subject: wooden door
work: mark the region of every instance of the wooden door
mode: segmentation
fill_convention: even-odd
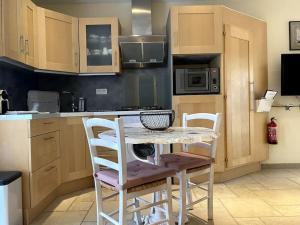
[[[74,180],[86,177],[92,175],[92,167],[91,165],[86,136],[81,117],[75,117],[71,118],[60,118],[60,143],[62,166],[61,164],[62,170],[62,181],[65,182]]]
[[[3,34],[4,56],[17,61],[21,62],[25,62],[25,38],[23,32],[22,17],[23,19],[22,4],[22,0],[2,0],[3,26]]]
[[[118,43],[119,29],[118,18],[114,17],[109,18],[83,18],[79,19],[79,29],[80,63],[80,73],[98,73],[113,72],[117,73],[120,72],[119,46]]]
[[[24,44],[25,52],[25,63],[31,66],[36,66],[37,61],[37,49],[35,46],[35,41],[37,41],[37,34],[36,30],[37,26],[37,10],[35,4],[30,0],[24,0],[23,3],[23,9],[24,18],[23,22],[24,28],[23,27],[24,32],[24,36],[25,40]]]
[[[78,19],[76,18],[59,13],[41,8],[38,8],[37,12],[38,14],[38,37],[39,59],[39,68],[41,69],[58,71],[69,72],[78,72],[79,65],[78,56],[79,58],[78,49]]]
[[[209,95],[211,96],[205,95],[200,96],[198,95],[193,95],[191,96],[173,96],[172,101],[172,107],[175,111],[175,119],[174,126],[182,126],[182,117],[183,113],[193,114],[196,113],[224,113],[224,99],[222,95]],[[216,172],[220,172],[224,171],[224,163],[225,159],[224,154],[225,150],[224,145],[224,129],[225,125],[224,118],[223,114],[221,125],[221,135],[218,140],[217,154],[216,159]],[[194,120],[188,123],[188,126],[195,127],[208,127],[212,128],[213,124],[209,121]],[[203,149],[192,147],[188,148],[193,153],[205,155],[209,155],[207,151]],[[173,151],[177,152],[182,150],[181,145],[173,145]]]
[[[227,97],[226,102],[226,123],[227,130],[226,134],[227,140],[227,167],[230,168],[244,165],[253,161],[253,151],[252,140],[253,136],[250,131],[254,129],[254,107],[253,72],[253,41],[252,34],[248,30],[242,29],[236,26],[226,25],[225,30],[226,34],[225,39],[225,67],[226,93]]]
[[[223,37],[222,33],[223,29],[222,24],[222,11],[221,7],[217,6],[176,6],[171,9],[171,28],[172,54],[186,54],[209,53],[223,53]]]

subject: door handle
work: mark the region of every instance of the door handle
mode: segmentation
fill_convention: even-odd
[[[48,141],[54,139],[56,137],[47,137],[49,138],[44,138],[44,141]]]
[[[255,88],[255,86],[254,88],[255,84],[254,82],[250,82],[249,84],[250,94],[250,111],[254,111],[255,109],[255,96],[254,92]]]

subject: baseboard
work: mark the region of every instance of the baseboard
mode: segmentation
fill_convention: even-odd
[[[277,164],[263,164],[261,165],[262,169],[289,169],[300,168],[300,163],[279,163]]]

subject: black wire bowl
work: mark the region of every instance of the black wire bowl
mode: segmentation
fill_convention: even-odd
[[[175,118],[175,114],[174,110],[169,110],[171,111],[166,111],[146,112],[141,112],[140,115],[140,120],[144,127],[150,130],[161,131],[165,130],[172,126]]]

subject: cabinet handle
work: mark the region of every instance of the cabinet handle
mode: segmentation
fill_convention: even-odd
[[[54,123],[52,122],[45,122],[42,124],[46,125],[50,125]]]
[[[117,66],[117,51],[115,51],[114,58],[114,65]]]
[[[27,40],[25,40],[25,55],[28,55],[29,57],[29,41]]]
[[[54,139],[56,137],[47,137],[49,138],[44,138],[44,141],[48,141]]]
[[[56,166],[52,166],[44,170],[44,172],[48,172],[56,168]]]
[[[178,33],[178,32],[175,31],[173,34],[174,42],[174,46],[176,46],[177,48],[178,44],[178,35],[177,37]]]
[[[20,44],[19,42],[20,46],[20,52],[23,53],[24,53],[24,37],[22,34],[20,37]]]
[[[78,65],[78,60],[79,62],[78,58],[79,60],[78,54],[79,53],[75,52],[75,65],[77,68]]]
[[[249,84],[250,92],[250,110],[253,111],[255,110],[255,99],[254,88],[255,90],[254,85],[255,85],[254,82],[250,82]]]

